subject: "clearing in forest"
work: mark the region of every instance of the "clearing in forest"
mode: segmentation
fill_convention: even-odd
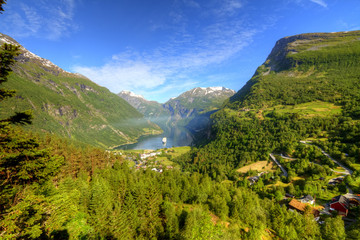
[[[290,113],[296,113],[303,117],[307,118],[311,118],[316,116],[325,117],[340,114],[341,112],[341,106],[338,106],[332,103],[319,101],[313,101],[315,102],[310,102],[301,104],[293,105],[280,105],[269,108],[264,111],[265,116],[272,111],[274,111],[279,114]]]
[[[240,173],[245,173],[251,170],[258,171],[258,172],[262,172],[266,171],[268,172],[272,172],[276,170],[277,166],[274,166],[273,162],[271,160],[270,162],[266,161],[258,161],[258,162],[250,164],[241,168],[236,171]]]

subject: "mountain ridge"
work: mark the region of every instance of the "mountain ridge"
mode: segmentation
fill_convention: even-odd
[[[30,52],[9,36],[2,34],[0,36],[0,43],[8,43],[19,45],[21,54],[16,58],[17,62],[12,68],[13,72],[4,86],[9,89],[14,89],[18,92],[16,97],[3,102],[0,111],[0,116],[5,116],[8,110],[20,111],[31,109],[34,113],[34,117],[33,124],[29,128],[38,132],[52,133],[78,141],[105,148],[110,148],[122,144],[135,142],[140,136],[150,134],[161,133],[161,129],[157,126],[147,120],[143,119],[143,115],[121,98],[112,93],[107,89],[98,85],[82,75],[70,73],[62,69],[48,60],[40,57]]]

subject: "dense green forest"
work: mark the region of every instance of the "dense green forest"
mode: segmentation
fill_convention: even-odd
[[[359,31],[350,33],[302,35],[278,43],[277,49],[259,69],[247,85],[234,96],[223,109],[212,115],[211,136],[209,140],[198,145],[189,152],[172,160],[180,164],[180,169],[166,169],[161,173],[129,167],[126,156],[116,155],[109,151],[64,139],[54,135],[37,135],[22,127],[31,124],[31,115],[28,111],[13,113],[0,120],[0,239],[360,239],[360,207],[351,208],[353,223],[345,227],[343,219],[335,214],[322,216],[319,222],[315,221],[312,209],[307,207],[302,214],[287,209],[288,200],[284,199],[285,192],[300,197],[307,194],[316,195],[324,204],[335,195],[346,193],[349,185],[356,193],[360,193],[360,113]],[[263,174],[256,183],[250,184],[248,177],[258,173],[251,170],[245,173],[237,171],[241,167],[263,160],[268,162],[270,153],[289,156],[291,162],[279,157],[279,161],[288,171],[288,176],[281,176],[280,170],[270,171]],[[0,85],[8,81],[14,59],[19,48],[5,43],[0,49]],[[334,175],[335,164],[321,152],[320,148],[354,171],[341,184],[329,187],[326,181]],[[10,89],[0,88],[0,104],[15,96],[15,92]],[[305,140],[312,143],[306,144],[300,142]]]

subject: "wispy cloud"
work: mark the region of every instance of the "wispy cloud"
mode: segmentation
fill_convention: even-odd
[[[237,19],[226,21],[221,21],[203,26],[195,31],[193,29],[180,27],[178,31],[171,35],[170,40],[154,49],[141,52],[133,50],[114,55],[111,60],[99,67],[79,66],[75,66],[71,69],[88,77],[99,84],[104,86],[117,93],[123,90],[130,90],[138,94],[141,94],[151,99],[163,93],[172,93],[174,97],[181,92],[197,86],[199,83],[197,77],[205,68],[218,65],[230,59],[235,56],[245,47],[252,42],[252,38],[259,30],[248,27],[244,21]],[[188,20],[184,18],[183,22]]]
[[[74,12],[76,5],[75,0],[63,0],[55,2],[51,0],[43,0],[39,1],[35,1],[30,4],[26,1],[20,1],[16,6],[12,5],[9,11],[4,16],[0,25],[5,31],[15,37],[27,37],[31,36],[56,40],[68,34],[71,30],[75,30],[76,26],[73,21]]]
[[[196,8],[200,8],[200,4],[194,0],[183,0],[183,2],[186,6]]]
[[[351,23],[351,24],[342,20],[338,20],[337,24],[338,22],[338,24],[341,28],[342,29],[346,31],[351,31],[358,30],[360,29],[360,25],[357,24],[359,23],[353,24],[355,23]]]
[[[323,0],[310,0],[310,1],[319,5],[326,8],[327,7],[327,3]]]
[[[243,6],[243,5],[242,1],[238,0],[223,0],[223,4],[221,6],[216,12],[222,15],[231,15],[233,14]]]

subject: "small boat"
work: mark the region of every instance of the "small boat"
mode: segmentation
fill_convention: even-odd
[[[165,137],[162,139],[162,143],[165,144],[167,142],[167,138]]]

